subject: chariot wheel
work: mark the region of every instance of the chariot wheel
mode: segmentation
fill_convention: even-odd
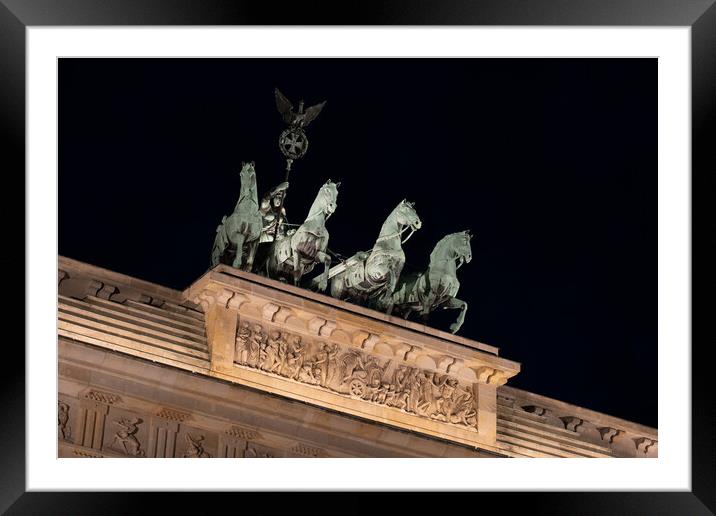
[[[351,395],[358,397],[362,397],[365,393],[365,389],[366,385],[362,380],[358,379],[353,379],[349,385],[349,391]]]

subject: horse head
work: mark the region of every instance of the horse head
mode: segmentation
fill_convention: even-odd
[[[450,234],[444,237],[438,242],[430,256],[431,261],[442,259],[448,259],[455,260],[458,268],[464,263],[468,263],[472,260],[471,246],[470,242],[473,236],[469,230]]]
[[[318,213],[318,212],[322,212],[327,218],[334,213],[337,207],[338,186],[340,186],[340,182],[334,184],[329,178],[324,185],[322,185],[309,213],[309,218]]]
[[[246,185],[246,187],[255,186],[256,184],[256,179],[255,164],[253,161],[248,163],[242,162],[242,169],[241,167],[240,175],[242,186]]]
[[[473,236],[468,229],[466,230],[452,235],[453,246],[453,250],[458,260],[458,267],[464,263],[468,263],[472,260],[471,246],[470,242]]]
[[[404,199],[399,204],[394,211],[396,216],[396,220],[400,225],[409,227],[414,231],[421,228],[421,221],[415,210],[414,204]]]

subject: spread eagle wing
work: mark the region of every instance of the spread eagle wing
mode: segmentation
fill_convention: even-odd
[[[292,103],[275,87],[275,96],[277,108],[279,112],[282,116],[284,121],[289,124],[293,121],[294,117],[294,112],[293,114],[294,107]]]
[[[320,103],[310,107],[306,109],[303,124],[304,127],[308,125],[311,121],[315,119],[321,111],[326,103],[326,101]]]

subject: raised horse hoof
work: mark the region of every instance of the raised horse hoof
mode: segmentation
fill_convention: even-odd
[[[450,325],[449,329],[451,333],[455,334],[460,329],[461,325],[457,323],[454,323]]]

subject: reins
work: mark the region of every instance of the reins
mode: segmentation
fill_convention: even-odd
[[[403,233],[409,229],[411,229],[411,233],[400,243],[403,244],[408,241],[409,238],[415,233],[416,229],[409,225],[405,225],[402,229],[396,232],[389,235],[379,236],[375,243],[385,240],[390,239],[396,237],[400,237]]]

